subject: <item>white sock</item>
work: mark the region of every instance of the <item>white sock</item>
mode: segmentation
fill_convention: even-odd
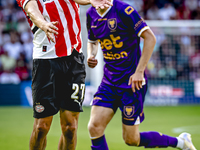
[[[184,144],[184,140],[179,137],[176,137],[178,141],[178,142],[176,147],[182,149],[183,149]]]

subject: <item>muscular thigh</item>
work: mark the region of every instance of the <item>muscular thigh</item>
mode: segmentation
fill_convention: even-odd
[[[99,137],[103,135],[106,127],[107,125],[110,121],[114,115],[114,113],[113,109],[105,107],[99,106],[92,106],[91,112],[90,119],[88,126],[89,128],[90,136],[94,138]]]
[[[123,125],[123,138],[127,144],[132,145],[138,145],[140,140],[139,125],[127,125],[123,124],[122,127]]]
[[[60,109],[60,118],[61,126],[71,126],[76,127],[78,126],[78,122],[79,114],[80,114],[79,112],[75,112],[62,109]]]
[[[36,119],[38,118],[35,118],[34,123],[34,129],[38,129],[39,127],[40,131],[42,129],[43,130],[47,130],[47,132],[50,128],[52,122],[53,116],[49,116],[49,117],[42,118]]]
[[[114,115],[114,111],[110,108],[99,106],[92,106],[90,118],[90,123],[91,123],[95,126],[101,126],[106,127],[107,125],[110,121]]]

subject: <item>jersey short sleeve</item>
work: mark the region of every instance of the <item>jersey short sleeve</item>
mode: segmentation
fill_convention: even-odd
[[[145,22],[144,20],[132,6],[128,5],[123,5],[122,9],[120,9],[121,13],[120,12],[122,20],[122,21],[130,27],[131,26],[134,30],[136,34],[140,37],[143,31],[147,30],[145,29],[149,29],[149,28]]]
[[[90,16],[88,12],[87,12],[86,16],[87,16],[86,22],[87,26],[88,36],[89,42],[92,42],[90,43],[97,41],[97,39],[96,39],[92,30],[91,27],[92,26],[91,21],[92,18]]]
[[[19,6],[20,7],[24,9],[26,5],[30,0],[16,0]]]

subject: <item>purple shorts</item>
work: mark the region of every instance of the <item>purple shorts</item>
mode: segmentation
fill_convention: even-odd
[[[134,94],[131,88],[125,89],[127,88],[121,88],[112,86],[102,83],[101,84],[99,87],[97,92],[95,93],[92,105],[95,105],[109,108],[113,109],[113,110],[115,113],[118,107],[119,107],[122,113],[122,120],[123,124],[128,125],[136,125],[141,123],[144,119],[143,105],[145,96],[147,89],[147,84],[146,84],[141,88],[143,89],[137,90]]]

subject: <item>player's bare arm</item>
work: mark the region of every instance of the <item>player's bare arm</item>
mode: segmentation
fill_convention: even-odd
[[[144,72],[148,62],[153,52],[154,47],[156,43],[156,39],[153,33],[150,29],[148,29],[144,31],[141,35],[141,36],[144,40],[144,45],[141,57],[138,65],[134,74],[129,78],[129,83],[127,84],[132,85],[132,89],[134,93],[135,92],[137,88],[138,91],[141,87],[142,89],[142,82],[144,78]]]
[[[90,68],[94,68],[98,63],[97,59],[94,58],[96,57],[98,50],[98,41],[94,42],[90,43],[92,42],[88,42],[87,47],[87,63]]]
[[[40,11],[39,10],[38,5],[36,1],[37,0],[31,0],[26,4],[25,9],[25,10],[31,19],[31,20],[36,26],[44,31],[49,39],[53,42],[55,42],[53,34],[57,34],[56,35],[58,34],[57,30],[59,29],[55,26],[59,23],[57,21],[51,22],[47,22],[44,18]]]

